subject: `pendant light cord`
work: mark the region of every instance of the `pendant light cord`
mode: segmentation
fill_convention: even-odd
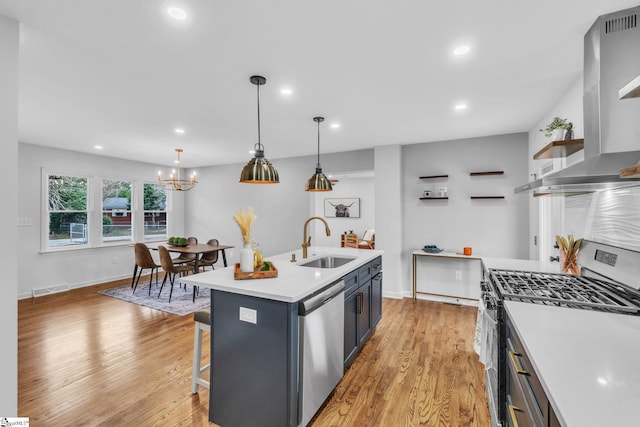
[[[318,126],[318,131],[317,154],[317,168],[320,168],[320,121],[317,122]]]
[[[260,126],[261,128],[260,121],[260,102],[259,93],[260,83],[258,83],[257,85],[256,83],[257,89],[257,112],[258,136],[257,150],[262,150],[261,137]]]

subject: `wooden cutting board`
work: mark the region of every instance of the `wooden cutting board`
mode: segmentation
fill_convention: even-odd
[[[264,262],[269,265],[269,270],[262,270],[258,269],[251,272],[244,272],[240,271],[240,264],[238,263],[235,264],[234,275],[234,279],[238,280],[255,279],[260,279],[273,278],[277,277],[278,273],[277,269],[272,262]]]

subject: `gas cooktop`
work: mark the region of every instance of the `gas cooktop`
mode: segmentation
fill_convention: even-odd
[[[518,271],[512,270],[490,270],[491,278],[501,299],[512,300],[559,306],[617,312],[640,315],[640,292],[627,286],[609,281],[593,278],[563,274]]]

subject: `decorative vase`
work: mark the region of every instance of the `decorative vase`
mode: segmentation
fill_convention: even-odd
[[[552,141],[561,141],[565,139],[565,129],[561,128],[557,128],[553,130],[552,135]]]
[[[254,272],[254,252],[251,243],[244,243],[242,249],[240,253],[240,272]]]
[[[571,129],[567,129],[565,133],[564,140],[572,140],[573,138],[573,130]]]
[[[560,254],[561,272],[576,275],[580,275],[580,269],[577,263],[577,259],[578,251],[569,251],[561,250]]]

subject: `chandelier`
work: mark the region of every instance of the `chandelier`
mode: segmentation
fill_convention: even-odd
[[[192,189],[198,183],[195,179],[195,172],[191,174],[190,179],[181,179],[180,168],[180,156],[183,151],[180,147],[175,149],[177,153],[177,169],[172,171],[171,175],[166,179],[162,179],[162,173],[160,170],[158,173],[158,180],[159,184],[163,186],[166,190],[177,191],[187,191]]]

